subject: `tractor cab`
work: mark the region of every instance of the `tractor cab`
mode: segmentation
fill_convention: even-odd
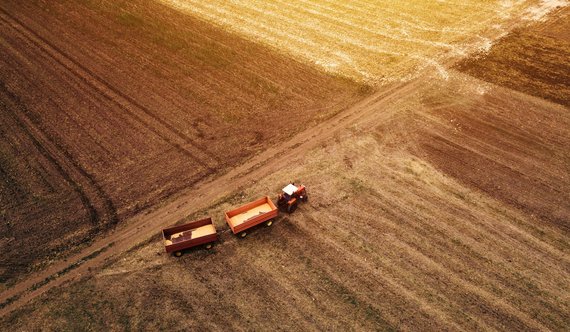
[[[296,187],[294,183],[290,183],[282,189],[282,193],[279,194],[278,199],[278,204],[279,208],[288,212],[289,213],[293,212],[297,207],[299,201],[305,202],[309,199],[306,192],[306,188],[302,185]]]
[[[293,183],[289,184],[285,187],[282,189],[283,195],[285,199],[290,200],[294,194],[298,189]]]

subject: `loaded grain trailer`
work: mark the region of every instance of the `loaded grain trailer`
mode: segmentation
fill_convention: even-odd
[[[218,241],[218,235],[211,218],[207,218],[200,220],[191,222],[183,225],[167,228],[162,230],[166,253],[172,253],[177,257],[181,256],[183,250],[201,245],[205,245],[206,249],[210,249],[213,245],[213,242]]]
[[[246,236],[247,234],[246,230],[250,228],[265,222],[266,226],[271,226],[273,222],[273,218],[277,217],[278,213],[278,210],[270,198],[266,196],[257,200],[225,213],[225,218],[233,233],[242,238]]]

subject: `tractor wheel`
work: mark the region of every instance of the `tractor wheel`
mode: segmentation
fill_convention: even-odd
[[[290,205],[289,205],[287,209],[287,212],[290,213],[294,212],[295,211],[297,207],[297,203],[295,203]]]
[[[270,220],[266,222],[266,226],[268,227],[272,226],[273,222],[274,221]]]
[[[308,195],[305,194],[302,199],[303,202],[307,202],[308,200]]]
[[[239,237],[241,238],[245,238],[247,236],[247,232],[243,231],[244,232],[239,233]]]
[[[210,243],[209,243],[204,247],[208,250],[210,249],[214,246]]]
[[[174,256],[177,257],[181,257],[182,256],[182,252],[180,251],[176,251],[175,253],[174,251]]]

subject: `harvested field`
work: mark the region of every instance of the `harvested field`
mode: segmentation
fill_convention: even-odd
[[[23,280],[0,294],[0,326],[12,330],[44,330],[356,330],[446,331],[450,330],[561,331],[570,326],[570,228],[570,115],[567,104],[555,100],[559,80],[542,78],[563,77],[556,69],[567,63],[554,55],[568,36],[558,26],[567,26],[568,15],[545,16],[546,9],[561,2],[557,1],[479,2],[481,12],[488,14],[489,38],[504,24],[518,29],[487,50],[492,61],[479,54],[452,67],[427,66],[416,79],[381,87],[343,110],[320,119],[320,110],[307,111],[305,129],[296,134],[277,132],[235,164],[229,163],[155,209],[137,214],[73,256]],[[274,198],[284,184],[292,180],[307,186],[310,199],[290,215],[281,214],[271,227],[256,227],[244,240],[232,235],[223,214],[267,194]],[[213,250],[190,249],[178,260],[165,253],[160,228],[210,215],[221,235]],[[264,50],[287,69],[300,68],[312,75],[297,78],[291,88],[318,78],[324,81],[310,86],[324,96],[335,96],[333,100],[309,98],[312,103],[337,103],[369,90],[339,77],[322,75],[300,62],[311,62],[283,47],[283,52],[298,60],[281,57],[242,39],[246,50]],[[551,57],[536,62],[540,92],[525,93],[533,77],[496,65],[504,62],[502,49],[536,47],[532,31],[550,38]],[[12,124],[34,109],[29,102],[18,102],[12,83],[5,86],[1,107],[19,116],[4,116]],[[105,18],[116,10],[109,2],[87,2],[84,7]],[[428,25],[429,20],[417,1],[417,6],[395,8]],[[530,63],[544,53],[522,51],[511,57],[516,65]],[[309,4],[363,7],[381,2],[355,1],[348,5],[332,0]],[[12,185],[18,178],[4,175],[4,185],[14,197],[27,197]],[[46,134],[42,134],[25,147],[40,154]],[[235,38],[192,18],[180,18],[228,38]],[[513,75],[513,87],[506,80],[481,79],[478,73],[492,72],[491,78]],[[2,159],[8,170],[17,169],[25,158]],[[81,197],[71,180],[59,185],[79,197],[73,204],[81,204]],[[465,26],[480,31],[470,20],[485,21],[467,10]],[[242,113],[228,124],[227,131],[243,128]],[[238,9],[246,2],[234,1],[217,4]],[[218,15],[194,15],[220,24]],[[407,79],[401,66],[393,80]],[[136,89],[130,92],[142,100],[149,98]],[[456,6],[450,6],[448,19],[457,16]],[[265,41],[262,34],[259,41],[274,49],[280,46]],[[9,151],[22,140],[0,146]],[[206,2],[183,1],[206,9]],[[440,50],[432,54],[448,59],[453,58]],[[240,11],[234,10],[222,18],[227,21]],[[274,9],[289,8],[295,1],[281,4]],[[434,8],[436,2],[424,2],[426,10]],[[124,5],[135,12],[147,7]],[[528,19],[545,19],[527,27]],[[432,27],[440,30],[437,12]],[[282,114],[287,129],[293,120]],[[232,31],[231,24],[222,21],[221,26]],[[167,96],[177,96],[169,84]],[[256,118],[264,117],[267,110],[259,110]],[[188,27],[175,26],[176,35]],[[60,175],[58,166],[46,169]],[[325,38],[323,48],[335,43]],[[491,7],[499,8],[491,19]],[[97,197],[93,188],[85,194]]]
[[[518,29],[496,43],[488,53],[483,53],[476,57],[468,59],[457,65],[459,69],[471,75],[487,81],[568,106],[570,106],[570,63],[567,59],[570,59],[570,9],[565,8],[559,10],[556,14],[556,19],[551,21],[547,24],[538,23],[530,27]]]
[[[568,221],[570,207],[562,197],[558,212],[545,205],[540,214],[529,212],[536,201],[549,202],[552,194],[547,192],[531,201],[514,202],[485,187],[487,177],[502,185],[505,181],[504,162],[525,177],[513,178],[518,187],[507,188],[507,195],[522,198],[537,181],[554,188],[570,188],[570,180],[559,175],[561,161],[569,159],[566,140],[570,137],[566,108],[496,86],[482,95],[470,93],[470,88],[487,84],[451,70],[449,81],[439,81],[435,86],[422,88],[412,97],[392,102],[384,111],[394,113],[387,119],[376,114],[357,129],[347,129],[328,142],[293,160],[299,166],[274,173],[233,197],[225,197],[209,208],[189,218],[213,215],[219,228],[225,228],[223,212],[255,198],[261,192],[277,192],[284,179],[300,179],[309,189],[310,200],[290,216],[282,216],[272,228],[258,228],[244,241],[225,233],[214,251],[192,250],[177,261],[165,254],[157,236],[72,286],[52,290],[44,298],[3,322],[8,326],[33,327],[32,316],[49,322],[48,328],[53,330],[86,326],[143,329],[269,329],[278,326],[286,330],[484,330],[562,330],[570,323],[567,276],[570,272],[568,231],[551,216],[556,214]],[[450,166],[437,159],[442,140],[495,162],[481,170],[479,165],[465,158],[466,165],[456,162],[450,149]],[[536,115],[515,107],[523,104],[563,120],[553,128],[561,135],[537,130],[545,124],[535,120]],[[485,117],[495,116],[495,127],[485,127],[488,138],[476,134],[482,120],[466,116],[460,105],[483,108]],[[516,134],[513,144],[525,145],[526,138],[548,143],[551,154],[530,154],[526,149],[513,149],[503,138]],[[514,117],[528,120],[528,132],[518,133],[519,123],[500,117],[507,107]],[[545,170],[540,176],[533,173],[539,165]],[[502,102],[508,93],[514,101]],[[448,93],[460,97],[448,100]],[[430,103],[436,97],[442,104]]]
[[[446,62],[478,50],[488,48],[494,36],[503,34],[508,25],[524,16],[530,18],[550,5],[544,1],[396,1],[386,0],[364,1],[323,0],[317,1],[297,0],[261,1],[241,0],[235,1],[215,0],[159,0],[162,2],[242,35],[251,40],[269,45],[276,50],[317,66],[326,71],[373,85],[409,79],[429,67],[435,67],[443,76]]]
[[[466,78],[459,75],[458,79],[443,85],[434,85],[432,90],[426,93],[421,103],[421,112],[416,113],[414,123],[421,126],[415,134],[420,147],[418,154],[449,175],[508,205],[524,210],[536,223],[559,227],[564,234],[570,234],[570,181],[567,176],[570,172],[570,151],[565,148],[570,146],[570,119],[567,108],[559,105],[551,106],[539,99],[534,100],[511,90],[483,91],[497,88],[484,83],[466,79],[472,86],[465,87]]]
[[[32,270],[36,264],[42,264],[65,254],[128,217],[157,204],[202,180],[238,164],[247,157],[340,110],[367,89],[343,79],[328,76],[302,64],[276,55],[266,49],[235,37],[161,5],[139,1],[69,1],[53,3],[3,1],[0,7],[0,67],[1,147],[0,172],[2,224],[1,258],[5,265],[0,272],[3,285]]]

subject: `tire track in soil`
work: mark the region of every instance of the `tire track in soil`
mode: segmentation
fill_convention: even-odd
[[[94,178],[84,169],[79,164],[68,151],[63,148],[59,142],[45,134],[39,129],[37,129],[37,123],[32,124],[33,120],[26,116],[27,110],[19,98],[7,89],[3,82],[0,82],[0,93],[5,95],[11,100],[15,107],[10,109],[21,114],[19,116],[9,111],[7,113],[19,126],[30,139],[33,144],[40,154],[53,165],[64,180],[71,185],[73,189],[78,195],[89,216],[89,220],[97,230],[102,230],[101,226],[102,217],[87,193],[83,188],[80,180],[73,180],[74,176],[63,165],[65,162],[58,161],[57,152],[63,154],[63,159],[71,164],[73,170],[79,174],[85,180],[89,187],[94,189],[96,195],[101,198],[104,203],[104,210],[109,216],[110,226],[118,224],[118,218],[115,206],[111,199]]]
[[[94,100],[104,103],[106,101],[102,99],[100,94],[95,93],[91,90],[82,86],[78,86],[78,92],[87,95]],[[186,188],[187,183],[194,184],[198,180],[213,173],[202,170],[196,173],[190,181],[191,182],[184,182],[183,187],[177,190],[182,190]],[[149,207],[153,203],[149,202],[140,206],[142,210]],[[175,147],[171,147],[163,151],[165,153],[170,152],[174,150],[178,151]],[[40,122],[36,121],[38,127],[44,127]],[[129,119],[127,115],[123,118],[125,121]],[[9,64],[9,66],[16,66],[19,64]],[[145,167],[142,161],[140,167]],[[129,167],[128,170],[133,171],[132,167]],[[61,111],[66,115],[65,109]],[[73,81],[73,83],[80,83],[82,82]],[[54,104],[53,108],[54,107],[60,107]],[[35,86],[38,88],[41,86],[37,85]],[[31,78],[29,77],[26,79],[31,80]],[[127,216],[131,216],[134,214],[130,214]],[[136,167],[134,170],[136,171]]]
[[[136,215],[123,224],[119,224],[115,232],[94,242],[91,246],[84,249],[62,262],[58,262],[17,284],[0,294],[0,315],[4,316],[28,303],[35,298],[54,288],[92,274],[91,269],[100,266],[112,257],[127,251],[137,244],[159,233],[162,228],[176,222],[193,213],[209,206],[215,199],[239,190],[250,183],[288,165],[325,141],[336,136],[342,130],[350,127],[362,130],[371,129],[388,120],[399,110],[395,107],[387,108],[390,104],[411,94],[419,87],[430,84],[431,72],[426,70],[411,81],[394,83],[385,87],[326,120],[297,134],[287,141],[268,148],[249,160],[235,167],[228,172],[215,178],[198,179],[189,185],[187,190],[168,203],[153,210]],[[119,93],[113,93],[114,88],[109,86],[103,81],[92,82],[85,78],[90,85],[102,92],[121,97]],[[451,67],[458,59],[441,64],[447,68]],[[106,95],[109,99],[124,109],[121,103]],[[83,67],[78,62],[75,66]],[[6,12],[0,8],[0,13]],[[73,267],[72,271],[65,273]]]
[[[129,96],[109,84],[101,77],[71,57],[66,55],[66,53],[29,28],[17,18],[0,7],[0,19],[37,47],[42,50],[54,60],[58,64],[70,72],[84,83],[92,88],[111,103],[116,105],[122,110],[128,113],[137,121],[150,131],[177,149],[182,153],[188,156],[206,170],[205,176],[211,175],[217,170],[216,166],[222,162],[218,157],[201,147],[189,137],[161,118]],[[183,142],[183,144],[175,142],[162,133],[156,126],[154,126],[142,117],[131,110],[129,105],[141,111]],[[186,146],[191,146],[195,152],[190,151]],[[198,152],[202,157],[197,156]]]
[[[173,224],[187,216],[210,205],[212,200],[235,191],[251,182],[287,165],[294,159],[320,144],[351,124],[366,127],[373,127],[377,122],[388,119],[397,110],[393,109],[388,112],[379,111],[390,103],[403,97],[417,87],[425,83],[424,78],[391,86],[366,98],[331,118],[314,127],[303,131],[284,143],[267,149],[243,164],[239,165],[228,172],[214,179],[198,179],[188,185],[189,190],[169,203],[150,212],[139,214],[131,218],[124,225],[119,224],[115,232],[104,238],[98,240],[78,253],[22,281],[0,294],[0,315],[4,315],[24,305],[34,298],[53,288],[91,273],[91,269],[104,263],[111,257],[126,251],[156,234],[166,225]],[[62,271],[68,271],[70,266],[78,266],[63,275]],[[93,257],[96,252],[100,253]]]
[[[544,325],[533,319],[532,312],[522,310],[512,305],[513,301],[509,301],[493,294],[486,288],[480,286],[474,281],[461,277],[454,268],[453,264],[448,264],[445,258],[437,259],[425,256],[426,252],[440,253],[449,251],[448,247],[441,247],[437,240],[446,228],[445,223],[430,226],[428,220],[414,219],[423,224],[419,226],[398,222],[394,220],[413,220],[414,210],[409,208],[407,212],[390,214],[393,209],[404,208],[409,204],[399,203],[388,209],[380,206],[376,209],[388,213],[381,223],[388,226],[391,230],[401,232],[408,236],[398,235],[394,236],[391,240],[394,246],[399,249],[394,257],[389,254],[379,241],[370,241],[371,232],[365,227],[357,223],[351,224],[351,235],[358,235],[364,242],[373,247],[372,253],[382,252],[384,254],[376,256],[376,260],[386,264],[382,270],[386,274],[391,268],[392,262],[398,262],[400,253],[406,253],[409,257],[400,261],[407,263],[415,261],[422,261],[417,266],[429,267],[429,271],[436,271],[452,284],[463,289],[474,298],[482,299],[487,304],[492,304],[492,311],[497,315],[503,315],[514,318],[527,326],[531,326],[539,330],[545,330]],[[334,212],[318,210],[321,217],[321,227],[318,231],[327,234],[338,234],[332,238],[346,238],[345,230],[339,229],[324,227],[340,216]],[[436,248],[417,246],[422,241],[409,234],[421,234],[425,227],[435,227],[426,232],[431,242],[437,243]],[[357,219],[367,208],[358,209],[359,216],[351,215],[352,211],[340,219],[346,220]],[[394,278],[395,283],[399,280],[411,280],[415,277],[403,274]],[[389,198],[385,198],[364,203],[369,206],[383,202],[390,202]],[[452,293],[444,293],[448,301],[455,303],[458,296]],[[377,220],[377,215],[364,213],[361,217],[365,220]],[[299,226],[305,232],[317,234],[312,228],[306,228],[302,222]],[[476,321],[487,312],[483,311],[470,316]],[[350,261],[362,261],[362,256],[366,257],[367,253],[361,256],[355,255]],[[308,209],[301,212],[304,217],[317,210]],[[331,240],[331,245],[341,247],[345,244],[341,241],[337,243]],[[395,268],[398,273],[405,273],[406,269]],[[430,289],[431,286],[424,285],[418,289]],[[347,252],[352,253],[353,247],[348,247]],[[409,292],[417,291],[408,287]],[[406,270],[411,271],[417,268],[413,267]],[[486,322],[476,322],[484,326]],[[316,241],[314,236],[310,243]],[[328,239],[332,236],[321,236]],[[435,289],[434,293],[442,293]],[[390,173],[383,170],[382,173]],[[364,257],[364,262],[368,261]]]

